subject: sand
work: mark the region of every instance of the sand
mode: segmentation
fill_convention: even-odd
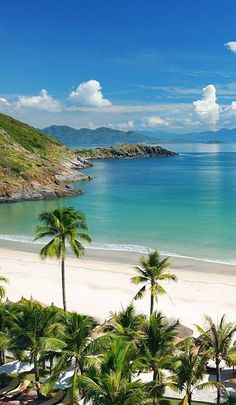
[[[178,281],[163,283],[169,295],[160,297],[158,307],[167,317],[179,319],[181,323],[193,328],[195,323],[202,323],[204,313],[211,316],[216,320],[225,313],[228,321],[236,321],[236,287],[235,266],[231,266],[185,260],[174,260],[170,271],[177,275]],[[102,321],[108,318],[111,311],[118,311],[130,303],[137,290],[137,286],[131,284],[130,279],[135,273],[132,264],[138,264],[138,256],[119,252],[111,252],[91,251],[87,253],[88,257],[77,259],[70,257],[66,260],[66,286],[68,309],[90,314]],[[16,246],[8,245],[12,248],[0,247],[0,273],[8,277],[10,282],[7,288],[7,297],[14,302],[22,297],[28,298],[32,297],[48,304],[53,303],[62,307],[60,268],[60,263],[52,260],[41,261],[37,252],[27,250],[25,245]],[[134,303],[138,311],[148,314],[149,308],[149,295],[142,300]],[[31,250],[38,250],[39,246],[31,246]]]

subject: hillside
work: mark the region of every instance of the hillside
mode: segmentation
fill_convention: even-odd
[[[86,159],[112,159],[137,158],[144,157],[142,158],[155,157],[161,157],[176,156],[177,154],[163,148],[159,146],[149,146],[133,144],[128,145],[123,145],[119,147],[108,147],[102,148],[88,149],[78,150],[78,154]]]
[[[41,130],[44,134],[53,136],[63,143],[69,147],[74,148],[92,147],[107,146],[118,146],[118,145],[138,143],[149,144],[153,143],[153,138],[150,137],[137,132],[131,131],[127,132],[104,127],[98,128],[93,130],[91,129],[83,128],[78,130],[67,126],[60,126],[54,125],[47,128]]]
[[[4,114],[0,114],[0,202],[27,199],[54,198],[54,197],[77,193],[69,184],[73,180],[79,181],[88,178],[75,169],[87,166],[87,163],[65,147],[55,139],[48,137],[36,130],[32,127]]]

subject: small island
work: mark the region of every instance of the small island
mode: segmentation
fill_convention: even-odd
[[[88,160],[95,159],[122,159],[139,158],[170,157],[177,156],[178,154],[163,148],[160,146],[152,146],[137,144],[127,144],[129,145],[124,145],[116,147],[110,146],[112,147],[102,147],[91,149],[86,149],[78,150],[77,154],[81,157]]]

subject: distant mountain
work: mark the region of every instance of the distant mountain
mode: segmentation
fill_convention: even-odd
[[[131,131],[126,132],[105,127],[101,127],[93,130],[91,129],[83,128],[78,130],[74,128],[67,126],[60,126],[55,125],[39,130],[47,135],[50,135],[56,138],[67,146],[73,148],[79,148],[99,146],[117,146],[125,144],[135,144],[139,143],[146,144],[150,144],[154,142],[153,138],[151,137],[137,132]]]
[[[155,138],[155,142],[162,143],[236,143],[236,128],[230,129],[224,128],[217,131],[212,131],[196,132],[184,134],[168,133],[161,131],[152,133],[153,138]]]
[[[9,116],[0,113],[0,202],[15,201],[29,199],[35,199],[52,198],[60,196],[70,195],[78,192],[69,186],[71,181],[84,180],[88,178],[77,170],[88,165],[85,161],[72,151],[65,147],[58,141],[41,133],[34,128]]]

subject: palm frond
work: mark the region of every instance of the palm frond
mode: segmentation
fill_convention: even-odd
[[[133,299],[135,300],[142,299],[146,291],[146,286],[143,286],[137,293],[134,297]]]

